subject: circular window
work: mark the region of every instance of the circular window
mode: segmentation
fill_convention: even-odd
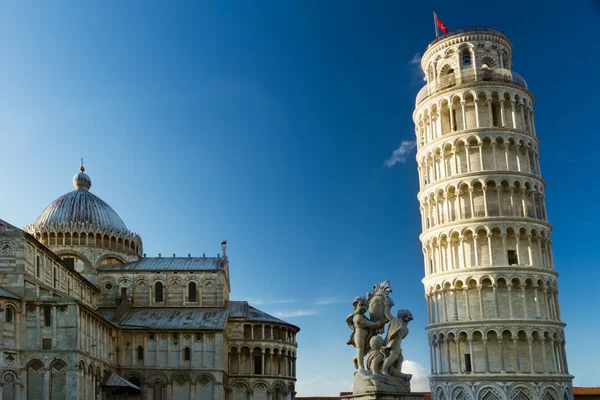
[[[113,287],[114,286],[110,283],[106,283],[104,287],[105,287],[106,290],[111,290]]]

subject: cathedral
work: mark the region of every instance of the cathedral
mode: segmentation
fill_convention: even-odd
[[[430,43],[423,54],[421,65],[427,83],[417,95],[414,114],[420,191],[418,195],[422,218],[421,240],[424,259],[424,282],[429,318],[427,326],[431,368],[430,380],[432,397],[436,400],[569,400],[573,398],[572,378],[567,362],[564,329],[558,299],[558,278],[552,254],[551,228],[546,211],[544,188],[546,184],[541,175],[539,159],[539,139],[534,125],[533,98],[525,80],[512,70],[512,44],[502,32],[488,27],[472,27],[449,32]]]
[[[295,397],[297,335],[299,328],[250,306],[247,301],[229,301],[230,281],[226,242],[221,242],[221,253],[215,256],[190,256],[162,255],[146,257],[140,236],[130,231],[116,212],[104,201],[90,192],[91,180],[82,167],[73,179],[75,189],[52,202],[33,223],[22,230],[0,219],[0,400],[117,399],[287,400]]]

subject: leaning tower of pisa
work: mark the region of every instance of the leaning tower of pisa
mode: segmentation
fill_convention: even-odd
[[[429,315],[427,330],[431,353],[431,391],[434,399],[482,400],[568,400],[573,398],[572,377],[569,373],[565,350],[564,324],[560,315],[557,278],[552,255],[551,226],[547,220],[544,191],[545,185],[539,166],[539,142],[534,125],[533,98],[525,81],[511,68],[512,44],[503,33],[491,28],[475,27],[450,32],[428,44],[421,61],[427,84],[417,95],[414,117],[418,149],[417,157],[420,185],[419,199],[422,218],[422,241],[425,271],[424,283]]]

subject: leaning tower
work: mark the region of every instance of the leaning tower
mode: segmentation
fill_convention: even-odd
[[[503,33],[491,28],[474,27],[451,32],[431,42],[425,51],[421,63],[427,84],[417,95],[414,117],[418,149],[417,157],[420,185],[419,199],[422,218],[422,241],[425,269],[424,283],[429,317],[427,329],[431,355],[431,389],[434,400],[456,399],[461,400],[568,400],[573,398],[572,377],[569,373],[565,350],[564,324],[561,320],[558,298],[557,272],[554,267],[551,245],[551,226],[547,220],[544,191],[545,183],[541,176],[539,162],[539,142],[534,125],[533,98],[524,80],[511,69],[512,44]]]

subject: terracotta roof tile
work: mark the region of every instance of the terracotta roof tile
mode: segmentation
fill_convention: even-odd
[[[600,387],[574,387],[574,394],[577,395],[600,395]]]

